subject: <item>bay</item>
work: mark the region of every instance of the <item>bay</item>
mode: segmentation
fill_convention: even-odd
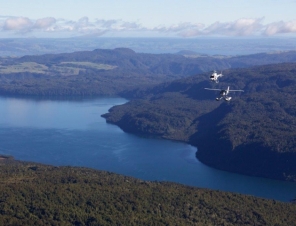
[[[86,167],[103,170],[151,181],[169,181],[197,187],[240,193],[287,202],[296,197],[296,183],[280,181],[248,176],[217,170],[203,164],[195,158],[197,148],[187,144],[159,139],[150,139],[126,133],[115,125],[109,124],[100,116],[113,106],[125,103],[127,100],[120,98],[99,98],[89,99],[85,98],[59,99],[41,99],[5,97],[0,97],[0,154],[13,156],[18,160],[30,161],[59,166],[69,165]]]

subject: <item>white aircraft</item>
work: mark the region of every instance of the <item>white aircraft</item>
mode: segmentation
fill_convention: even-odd
[[[228,88],[225,90],[218,89],[204,88],[207,90],[211,90],[220,91],[220,96],[215,99],[218,101],[222,99],[224,99],[226,101],[230,101],[232,97],[226,96],[230,93],[228,92],[244,92],[244,90],[230,90],[229,87],[228,85]]]
[[[215,70],[210,77],[210,80],[217,83],[219,82],[218,78],[223,76],[222,71],[219,75]]]

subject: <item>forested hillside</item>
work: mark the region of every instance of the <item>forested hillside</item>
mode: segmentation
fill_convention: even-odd
[[[107,49],[97,49],[93,51],[83,51],[70,53],[37,55],[33,56],[26,56],[15,58],[8,57],[4,58],[0,58],[0,94],[13,95],[49,95],[53,96],[78,95],[120,95],[137,87],[142,87],[154,85],[164,82],[186,77],[214,70],[224,70],[228,68],[249,67],[249,66],[284,62],[296,62],[296,52],[294,51],[270,54],[264,53],[244,56],[228,57],[214,57],[208,56],[188,57],[178,54],[151,54],[137,53],[130,49],[121,48],[111,50]]]
[[[140,98],[124,105],[113,107],[108,114],[103,115],[109,122],[117,124],[125,131],[139,134],[152,135],[164,138],[188,142],[198,147],[197,157],[202,161],[214,167],[235,172],[278,179],[296,181],[296,142],[295,138],[296,124],[296,107],[295,103],[296,95],[296,64],[289,64],[279,64],[260,66],[247,69],[231,69],[224,72],[225,76],[221,78],[219,84],[211,83],[205,74],[195,76],[156,86],[150,89],[138,89],[127,94],[131,97]],[[205,90],[204,87],[221,88],[225,89],[228,85],[232,89],[243,89],[245,93],[230,93],[233,98],[230,102],[214,101],[219,92]]]
[[[296,221],[296,205],[292,203],[284,203],[271,200],[266,200],[250,196],[185,186],[176,183],[158,182],[150,182],[106,172],[74,167],[56,167],[27,162],[20,162],[0,156],[0,225],[138,225],[230,225],[271,225],[292,226]]]

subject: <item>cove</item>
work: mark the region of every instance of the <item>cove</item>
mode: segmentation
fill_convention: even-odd
[[[246,176],[213,169],[199,162],[195,157],[197,148],[187,144],[165,140],[145,138],[126,133],[116,126],[107,123],[101,115],[107,112],[112,106],[122,104],[128,101],[122,98],[77,98],[49,99],[13,97],[0,97],[0,154],[15,156],[15,159],[59,166],[66,165],[86,167],[103,170],[134,177],[145,180],[158,181],[170,181],[192,186],[239,193],[283,201],[289,201],[296,197],[296,183]]]

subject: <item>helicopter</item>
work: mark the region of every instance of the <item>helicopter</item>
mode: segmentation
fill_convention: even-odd
[[[210,80],[214,82],[219,83],[219,82],[218,78],[223,76],[222,71],[219,75],[215,70],[210,77]]]
[[[229,85],[228,88],[224,90],[222,89],[218,89],[204,88],[207,90],[213,90],[220,91],[220,96],[216,98],[217,101],[221,101],[219,100],[224,99],[225,101],[229,101],[233,98],[228,96],[229,92],[244,92],[244,90],[230,90],[230,89]]]

